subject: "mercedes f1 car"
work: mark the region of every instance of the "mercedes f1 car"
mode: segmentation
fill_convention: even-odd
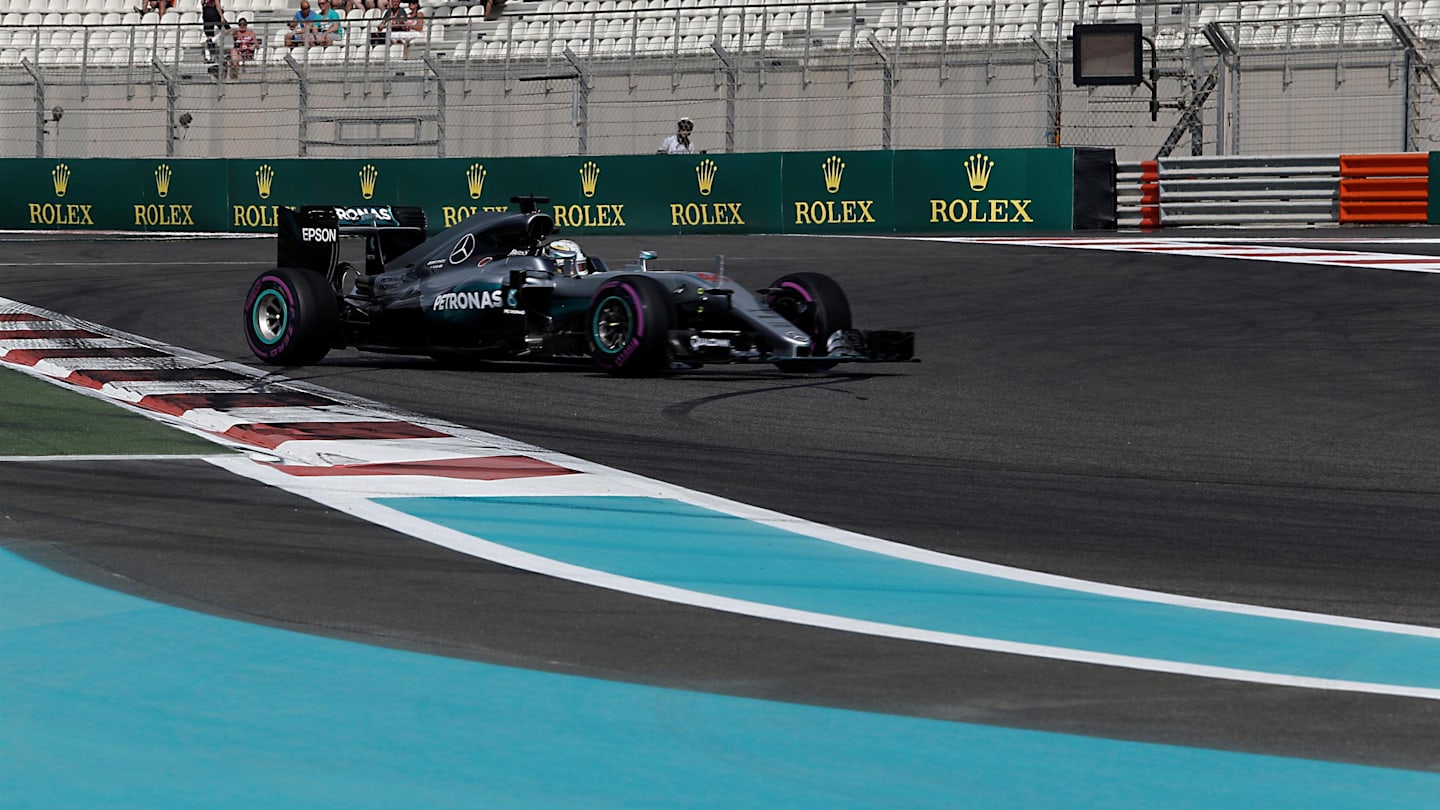
[[[644,252],[622,269],[612,271],[600,257],[585,256],[572,241],[554,240],[554,220],[538,208],[544,197],[516,197],[520,212],[480,212],[426,240],[424,209],[395,206],[356,208],[307,206],[295,211],[278,209],[277,267],[260,275],[250,287],[244,306],[244,329],[251,351],[265,363],[293,366],[318,362],[333,348],[425,355],[448,361],[472,359],[588,360],[616,375],[645,375],[715,363],[769,363],[790,371],[824,370],[842,362],[906,361],[913,358],[913,332],[852,329],[850,306],[839,285],[826,275],[807,272],[788,274],[755,293],[735,284],[718,265],[716,273],[652,270],[653,252]],[[342,260],[341,243],[358,244],[363,238],[364,254],[357,263]]]

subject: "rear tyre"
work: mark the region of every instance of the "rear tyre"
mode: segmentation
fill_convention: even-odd
[[[808,356],[819,357],[827,354],[827,340],[836,331],[852,328],[851,312],[848,299],[839,284],[829,277],[820,273],[806,272],[786,275],[773,282],[766,299],[767,306],[811,337],[812,347]],[[823,371],[834,367],[837,363],[781,361],[774,365],[785,372]]]
[[[323,359],[333,345],[339,328],[337,296],[324,277],[310,270],[281,267],[263,274],[251,285],[244,308],[245,330],[247,342],[255,356],[268,364],[294,366],[311,364]]]
[[[599,288],[593,297],[588,316],[591,356],[596,365],[612,374],[624,376],[642,376],[656,374],[668,368],[668,335],[672,321],[671,303],[664,285],[656,279],[640,275],[624,275],[608,281]]]

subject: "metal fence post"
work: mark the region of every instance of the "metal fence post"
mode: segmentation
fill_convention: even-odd
[[[283,57],[285,62],[295,74],[298,80],[297,97],[298,121],[298,157],[307,157],[308,144],[309,92],[308,77],[291,54],[287,53]]]
[[[423,61],[436,77],[436,119],[437,141],[437,158],[444,158],[446,154],[446,123],[447,91],[445,78],[438,65],[431,54],[427,52],[422,57]]]
[[[892,150],[893,122],[893,96],[895,81],[895,66],[876,37],[873,31],[866,30],[868,41],[879,57],[882,65],[882,115],[881,148],[885,150]]]
[[[718,41],[711,42],[711,47],[723,64],[726,82],[725,133],[725,153],[731,153],[735,152],[735,119],[736,99],[739,83],[737,74],[738,70],[729,54]]]
[[[574,81],[572,114],[578,135],[578,155],[588,155],[588,107],[590,84],[590,75],[585,65],[567,45],[563,52],[564,57],[576,71]]]
[[[35,153],[37,158],[45,158],[45,133],[44,122],[45,100],[45,87],[43,79],[37,65],[31,63],[28,58],[22,58],[21,63],[25,70],[29,72],[34,82],[36,142]]]

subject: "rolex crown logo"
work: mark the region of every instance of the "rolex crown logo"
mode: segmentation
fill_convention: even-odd
[[[164,198],[168,196],[169,188],[172,177],[172,172],[168,164],[160,164],[156,169],[154,174],[158,196]]]
[[[52,179],[55,195],[58,197],[64,197],[66,193],[71,173],[67,164],[61,163],[56,165],[52,172]]]
[[[484,183],[486,176],[486,171],[483,165],[477,163],[470,166],[466,174],[469,196],[473,199],[479,199],[482,193]]]
[[[600,170],[599,166],[592,161],[588,161],[578,170],[581,176],[582,190],[585,197],[593,197],[596,192]]]
[[[706,196],[710,195],[713,189],[713,184],[718,168],[717,164],[712,160],[707,158],[700,163],[695,169],[698,183],[699,192],[702,196]]]
[[[374,194],[379,172],[372,164],[366,164],[359,173],[362,197],[367,200],[370,200]]]
[[[268,164],[264,164],[259,167],[255,173],[258,194],[261,199],[268,199],[271,194],[274,177],[274,169]]]
[[[837,156],[833,155],[823,162],[822,167],[827,193],[837,193],[840,187],[845,166],[844,162]]]
[[[995,164],[993,160],[982,154],[976,154],[965,160],[964,164],[970,189],[976,192],[982,192],[987,188],[990,176]]]

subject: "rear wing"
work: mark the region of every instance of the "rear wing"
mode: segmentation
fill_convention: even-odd
[[[366,274],[379,273],[389,259],[398,256],[425,241],[426,217],[423,208],[408,206],[345,207],[337,206],[302,206],[297,211],[281,206],[277,211],[277,265],[311,269],[328,276],[338,261],[339,238],[349,236],[365,237],[366,242]]]

